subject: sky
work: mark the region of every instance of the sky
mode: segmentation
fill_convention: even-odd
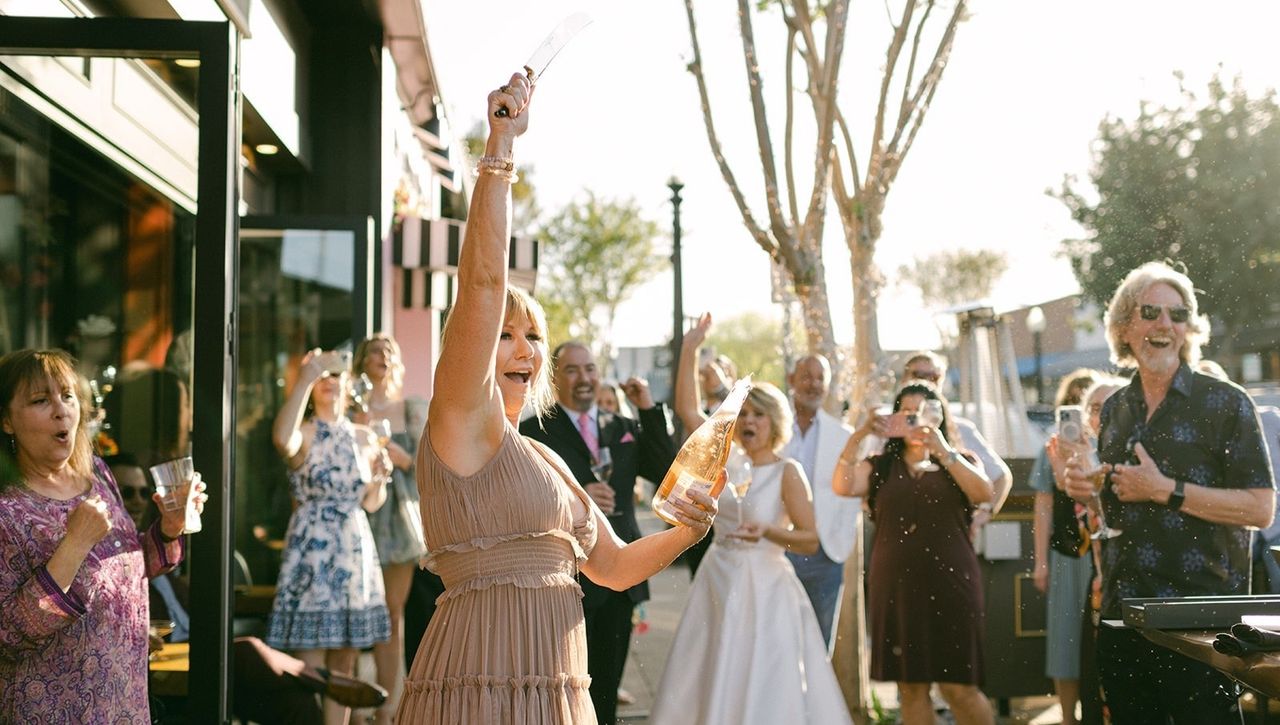
[[[881,343],[886,350],[934,346],[937,339],[932,310],[925,309],[913,287],[892,284],[897,268],[915,258],[950,249],[992,249],[1006,254],[1010,266],[991,296],[997,309],[1035,304],[1079,291],[1067,262],[1056,254],[1061,240],[1082,235],[1062,204],[1044,193],[1071,174],[1087,180],[1091,143],[1104,116],[1134,117],[1140,100],[1178,103],[1178,70],[1191,90],[1201,90],[1219,67],[1257,93],[1280,85],[1273,30],[1280,24],[1280,4],[1267,0],[1151,0],[1050,2],[975,0],[970,17],[958,30],[952,56],[924,125],[888,197],[876,260],[891,282],[879,304]],[[707,311],[722,319],[747,311],[778,316],[778,307],[770,302],[768,258],[750,237],[711,154],[693,77],[685,68],[693,54],[682,0],[423,0],[428,37],[450,124],[461,135],[483,117],[486,93],[506,80],[563,16],[585,9],[595,20],[564,49],[539,84],[529,131],[516,145],[517,163],[532,164],[541,207],[553,211],[590,189],[603,197],[634,198],[665,229],[671,229],[670,177],[685,183],[681,211],[685,314]],[[720,141],[758,220],[764,221],[764,201],[735,6],[726,0],[694,0],[701,47]],[[885,2],[853,0],[839,95],[863,157],[888,35]],[[672,277],[665,270],[621,307],[615,326],[615,346],[664,344],[671,331]],[[849,257],[837,217],[830,216],[823,248],[836,340],[844,344],[852,339]],[[783,37],[776,9],[756,18],[755,30],[775,144],[780,149]],[[811,159],[814,147],[800,139],[795,157]],[[670,240],[657,243],[669,256]],[[799,98],[798,116],[809,107]]]

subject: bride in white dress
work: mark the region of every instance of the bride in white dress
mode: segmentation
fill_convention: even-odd
[[[730,482],[720,497],[713,541],[692,582],[690,596],[666,664],[651,719],[656,724],[839,724],[852,722],[831,667],[813,608],[784,551],[815,552],[818,546],[810,488],[798,462],[777,456],[792,428],[789,402],[775,386],[764,382],[751,390],[737,423],[736,438],[750,464],[750,481],[734,480],[732,464]]]

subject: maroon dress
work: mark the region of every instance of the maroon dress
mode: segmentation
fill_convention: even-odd
[[[945,470],[925,472],[917,479],[908,472],[906,464],[900,459],[894,461],[887,479],[878,487],[874,507],[875,530],[868,585],[868,619],[872,640],[871,677],[876,680],[918,683],[939,682],[981,685],[983,677],[983,600],[981,571],[967,531],[972,507],[964,493]]]

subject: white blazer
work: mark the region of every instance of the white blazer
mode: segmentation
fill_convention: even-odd
[[[861,498],[836,495],[832,487],[832,478],[838,458],[846,443],[853,433],[853,429],[820,408],[816,417],[819,426],[813,478],[809,483],[812,488],[817,529],[821,546],[831,560],[840,563],[845,561],[853,549],[858,529],[858,520],[861,514]]]

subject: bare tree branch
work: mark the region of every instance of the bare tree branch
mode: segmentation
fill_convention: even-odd
[[[912,42],[911,52],[907,69],[907,74],[903,83],[899,114],[899,120],[907,114],[907,104],[913,81],[920,43],[922,38],[923,31],[935,6],[935,0],[928,0],[925,11],[916,27]]]
[[[783,240],[793,235],[783,212],[779,198],[777,176],[763,93],[763,84],[759,70],[759,62],[755,46],[750,4],[749,0],[738,0],[739,18],[745,66],[748,78],[748,88],[753,114],[757,144],[763,170],[767,212],[770,219],[770,225],[777,240]],[[785,255],[789,250],[783,245],[780,249]],[[692,0],[685,0],[688,5]]]
[[[739,209],[745,225],[755,241],[771,258],[778,259],[782,256],[778,245],[755,220],[724,154],[715,129],[703,70],[692,0],[685,0],[686,9],[694,59],[689,68],[695,78],[704,119],[704,123],[713,154],[733,198]]]
[[[875,158],[884,138],[885,118],[888,93],[895,70],[897,62],[909,28],[916,4],[916,0],[906,0],[902,20],[894,29],[894,33],[889,46],[878,99],[876,117],[872,137],[871,148],[872,158],[871,167],[875,166]]]
[[[896,161],[895,167],[899,166],[921,125],[941,78],[951,51],[957,26],[964,16],[967,0],[958,0],[955,8],[936,50],[927,72],[921,79],[920,85],[909,106],[906,108],[892,139],[886,148]],[[910,125],[906,144],[900,150],[898,147],[904,131]],[[889,177],[896,176],[896,167]]]
[[[808,91],[811,96],[816,90],[816,84],[821,74],[817,53],[818,49],[813,33],[813,18],[808,6],[807,0],[794,0],[793,4],[795,13],[794,22],[804,40],[806,51],[801,52],[801,57],[805,60],[809,80]]]
[[[785,63],[785,115],[784,138],[784,171],[786,176],[788,200],[790,215],[793,220],[799,220],[798,206],[796,197],[793,154],[794,108],[794,91],[793,64],[796,41],[796,33],[794,29],[788,28],[787,37],[787,47]]]
[[[809,207],[805,217],[805,224],[814,235],[806,234],[804,238],[813,240],[815,246],[814,253],[820,256],[820,234],[815,234],[818,228],[809,225],[820,225],[825,212],[825,203],[830,175],[830,164],[834,154],[833,136],[835,119],[838,112],[837,101],[838,80],[844,43],[849,5],[847,0],[833,0],[826,10],[827,36],[822,73],[815,98],[815,114],[818,125],[818,135],[815,158],[813,184]]]
[[[836,113],[836,121],[839,126],[845,145],[850,165],[850,176],[853,186],[853,195],[849,196],[844,193],[844,185],[839,164],[838,155],[835,161],[836,167],[833,179],[840,179],[840,192],[836,195],[842,206],[851,202],[862,194],[862,188],[856,152],[849,129],[843,114],[837,106]]]

